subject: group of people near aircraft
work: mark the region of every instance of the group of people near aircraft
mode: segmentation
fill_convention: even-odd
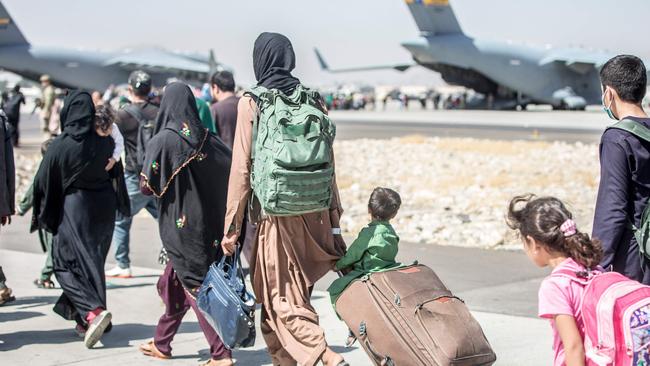
[[[61,133],[43,145],[43,158],[28,196],[16,210],[14,169],[11,135],[5,122],[0,129],[0,216],[5,226],[15,213],[24,214],[32,207],[32,230],[37,231],[50,258],[35,285],[51,289],[53,276],[63,292],[54,306],[55,313],[72,322],[88,348],[94,347],[121,316],[110,312],[106,294],[106,276],[128,278],[132,276],[129,257],[130,230],[133,216],[145,208],[158,222],[166,266],[156,286],[165,306],[152,340],[139,347],[144,355],[164,359],[172,358],[171,343],[187,311],[192,307],[210,347],[211,358],[206,365],[233,365],[233,354],[197,306],[197,297],[210,266],[222,256],[230,256],[245,247],[251,268],[251,281],[257,302],[261,304],[261,332],[274,365],[348,365],[341,354],[334,351],[327,343],[310,298],[315,283],[331,270],[341,271],[343,276],[329,287],[333,304],[355,281],[368,275],[403,267],[397,260],[399,237],[389,222],[397,215],[402,202],[397,191],[380,187],[369,193],[369,223],[348,249],[341,235],[340,220],[344,205],[338,194],[332,145],[335,129],[330,125],[324,101],[292,74],[297,60],[290,40],[279,33],[261,33],[253,46],[253,65],[257,84],[239,97],[234,94],[235,84],[231,73],[222,71],[210,76],[211,91],[216,103],[210,108],[214,131],[202,121],[196,98],[188,85],[177,81],[165,85],[159,106],[148,98],[153,83],[147,72],[134,71],[128,79],[130,102],[116,113],[82,90],[67,90],[60,114]],[[554,333],[554,365],[584,365],[590,353],[581,306],[585,289],[584,283],[610,270],[650,286],[650,261],[646,256],[646,240],[636,228],[644,228],[648,218],[644,215],[650,195],[650,143],[640,131],[650,128],[650,120],[641,106],[646,89],[646,69],[640,58],[623,54],[608,61],[600,70],[606,114],[620,122],[604,131],[600,147],[601,175],[592,236],[579,231],[568,208],[557,198],[525,195],[512,198],[507,213],[507,224],[521,235],[524,248],[534,265],[553,267],[553,273],[543,281],[539,294],[539,316],[550,320]],[[276,155],[268,153],[291,140],[310,147],[318,137],[323,139],[312,154],[299,154],[287,148]],[[295,119],[292,110],[311,115],[298,131],[269,119],[276,114]],[[9,304],[14,298],[0,267],[0,305]],[[105,264],[112,242],[118,266],[105,272]],[[638,319],[650,319],[650,305],[634,310]],[[632,346],[631,355],[649,363],[650,355]],[[649,330],[650,325],[631,329],[638,335]],[[316,115],[320,130],[312,125]]]

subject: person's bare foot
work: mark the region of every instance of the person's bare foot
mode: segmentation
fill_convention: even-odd
[[[212,359],[201,365],[204,366],[233,366],[234,364],[231,358],[223,358],[225,359],[220,359],[218,360]]]
[[[155,345],[153,340],[145,344],[140,344],[139,349],[143,355],[155,358],[162,359],[170,359],[172,355],[166,355],[159,351]]]
[[[0,305],[14,301],[15,301],[15,297],[13,296],[12,291],[10,288],[6,287],[0,290]]]

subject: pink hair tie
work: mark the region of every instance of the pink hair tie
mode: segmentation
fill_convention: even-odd
[[[563,234],[566,237],[574,235],[577,233],[577,229],[576,224],[572,219],[568,219],[560,226],[560,230]]]

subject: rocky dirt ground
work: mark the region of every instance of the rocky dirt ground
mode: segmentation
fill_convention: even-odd
[[[403,241],[470,247],[520,249],[520,242],[505,225],[504,217],[509,199],[515,195],[525,193],[555,196],[565,201],[573,212],[580,229],[590,233],[599,173],[597,144],[523,141],[501,141],[461,138],[425,138],[418,135],[388,140],[351,140],[337,142],[335,146],[338,184],[345,212],[341,226],[346,234],[354,235],[368,222],[367,201],[374,187],[380,186],[392,188],[401,194],[403,205],[393,224]],[[37,167],[41,154],[26,154],[18,150],[16,154],[18,197],[26,190]]]
[[[356,233],[368,222],[367,199],[375,186],[391,187],[401,194],[403,205],[393,224],[403,241],[485,248],[520,248],[520,242],[505,225],[504,217],[509,200],[515,195],[525,193],[555,196],[565,201],[573,212],[580,229],[587,232],[591,232],[591,224],[599,177],[598,144],[522,141],[499,141],[461,138],[429,138],[412,136],[388,140],[359,140],[336,142],[337,179],[345,212],[342,227],[349,233]]]

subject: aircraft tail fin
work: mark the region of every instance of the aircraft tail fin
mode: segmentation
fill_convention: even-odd
[[[463,31],[451,6],[448,0],[405,0],[420,31],[426,36],[456,34],[462,34]]]
[[[0,1],[0,46],[27,45],[29,43],[24,36],[13,20],[3,4]]]
[[[320,66],[321,70],[325,71],[329,71],[329,67],[327,63],[324,58],[320,52],[317,48],[313,48]]]

